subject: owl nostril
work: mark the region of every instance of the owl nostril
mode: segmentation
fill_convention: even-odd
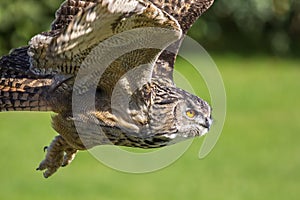
[[[202,123],[202,126],[208,129],[210,129],[210,127],[212,123],[212,122],[211,118],[205,118],[205,121],[203,125]]]

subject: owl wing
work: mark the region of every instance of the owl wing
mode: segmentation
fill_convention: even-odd
[[[95,0],[68,0],[64,2],[63,2],[60,7],[56,12],[55,15],[55,19],[52,23],[50,32],[52,35],[56,33],[54,32],[60,33],[65,29],[79,12],[83,12],[87,7],[90,7],[95,6],[96,2]]]
[[[101,76],[100,87],[106,92],[111,93],[113,87],[121,77],[129,71],[140,65],[150,64],[147,69],[148,71],[143,77],[151,76],[154,63],[161,51],[166,47],[181,37],[181,30],[179,25],[173,17],[158,8],[152,2],[141,0],[98,0],[90,1],[68,0],[62,4],[60,8],[56,13],[56,18],[51,27],[51,31],[42,33],[37,35],[31,39],[28,53],[30,57],[31,65],[32,70],[38,73],[43,73],[47,74],[53,71],[57,71],[61,73],[74,74],[78,72],[79,68],[98,65],[96,66],[102,70],[92,73],[87,70],[88,75],[82,78],[82,84],[93,84],[91,80],[99,80],[99,74],[105,74]],[[118,55],[111,56],[116,51],[120,51]],[[123,51],[131,47],[132,51]],[[112,59],[110,62],[106,60]]]
[[[183,34],[182,38],[171,45],[164,51],[161,54],[158,59],[154,68],[153,74],[153,78],[159,78],[161,81],[164,77],[167,82],[173,84],[173,70],[175,61],[179,48],[184,36],[188,31],[189,29],[198,18],[213,4],[214,0],[150,0],[158,7],[165,11],[176,19],[180,25]]]

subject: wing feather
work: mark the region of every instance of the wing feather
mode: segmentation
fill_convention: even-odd
[[[162,81],[164,78],[167,83],[173,84],[173,70],[176,57],[181,43],[184,37],[184,34],[186,34],[195,21],[213,4],[214,0],[151,0],[157,7],[162,9],[172,16],[177,20],[180,25],[183,34],[182,38],[171,45],[164,51],[160,55],[154,67],[153,76],[154,80],[159,78]]]
[[[54,31],[61,32],[73,19],[77,14],[87,8],[87,7],[95,5],[96,1],[94,0],[68,0],[64,2],[56,12],[55,17],[57,18],[52,22],[51,27],[51,31],[54,32]]]
[[[100,57],[105,60],[103,56],[107,54],[110,46],[118,45],[119,49],[131,46],[135,43],[142,43],[140,49],[133,52],[129,52],[113,63],[111,65],[106,72],[107,76],[102,77],[100,85],[106,92],[111,93],[114,86],[119,79],[128,71],[142,64],[153,63],[147,68],[148,72],[143,76],[151,76],[154,63],[161,51],[173,42],[179,39],[181,35],[181,29],[177,21],[172,16],[156,7],[154,4],[146,0],[105,0],[83,1],[67,0],[56,13],[56,19],[52,24],[52,31],[39,34],[31,39],[30,43],[30,47],[28,51],[31,58],[31,69],[37,73],[41,73],[48,74],[53,72],[57,73],[76,74],[84,61],[91,52],[94,54],[90,58]],[[126,31],[132,32],[123,38],[118,38],[108,43],[101,49],[98,48],[97,52],[92,50],[108,39]],[[91,76],[86,76],[86,80],[81,83],[93,84],[90,80]],[[165,31],[154,29],[159,28],[169,30],[167,37],[164,37]],[[147,31],[142,31],[143,28],[154,28]],[[101,66],[101,59],[98,63],[100,68],[107,65]],[[149,46],[142,46],[147,43]],[[154,44],[151,48],[151,42]],[[97,73],[91,75],[94,77]]]

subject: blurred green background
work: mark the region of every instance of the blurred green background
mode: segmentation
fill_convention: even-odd
[[[81,152],[70,166],[59,170],[52,178],[44,179],[41,173],[34,170],[44,156],[42,147],[48,145],[56,133],[50,128],[51,113],[0,113],[0,199],[73,199],[224,199],[228,200],[277,199],[298,199],[300,195],[300,149],[299,140],[300,122],[299,118],[300,106],[300,64],[299,60],[300,18],[300,2],[288,0],[263,0],[216,0],[214,5],[195,25],[189,34],[203,45],[210,54],[221,72],[227,93],[227,116],[223,132],[217,144],[209,156],[202,160],[198,160],[198,153],[204,138],[197,138],[185,154],[172,165],[157,172],[145,174],[128,174],[116,171],[101,164],[87,152]],[[28,40],[37,33],[47,30],[61,1],[56,0],[26,1],[16,0],[12,3],[0,0],[0,55],[8,53],[9,49],[27,44]],[[175,67],[192,83],[197,94],[207,100],[209,96],[202,82],[195,77],[192,70],[180,59]]]

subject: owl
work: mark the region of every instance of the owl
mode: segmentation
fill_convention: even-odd
[[[2,57],[0,61],[0,111],[51,111],[56,113],[52,118],[52,127],[59,133],[46,149],[46,157],[39,165],[37,170],[44,171],[43,175],[47,178],[57,171],[60,167],[68,165],[73,159],[78,150],[85,150],[100,145],[112,145],[142,148],[157,148],[172,144],[186,139],[203,135],[208,132],[212,123],[211,108],[206,101],[175,86],[172,74],[177,53],[185,34],[198,17],[212,5],[213,0],[66,0],[57,11],[50,30],[36,35],[29,41],[29,45],[15,49],[8,55]]]

